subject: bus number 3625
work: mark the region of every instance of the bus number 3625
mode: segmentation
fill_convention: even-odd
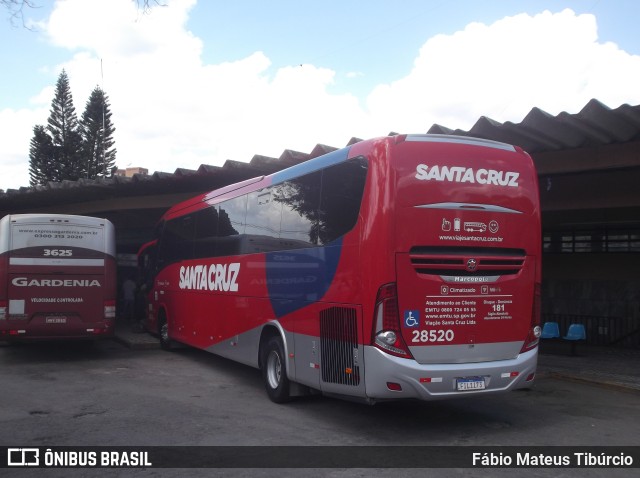
[[[454,331],[450,329],[445,330],[441,329],[433,329],[431,330],[417,330],[413,331],[413,337],[412,342],[415,343],[440,342],[452,342],[454,339]]]
[[[70,249],[44,249],[44,256],[55,256],[68,257],[72,256],[72,250]]]

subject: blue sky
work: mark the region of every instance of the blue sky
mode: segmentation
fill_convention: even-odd
[[[249,161],[254,154],[279,156],[285,148],[309,152],[317,142],[342,147],[352,137],[380,136],[391,132],[424,132],[434,123],[466,130],[482,115],[501,121],[520,122],[534,105],[552,114],[578,111],[593,97],[614,108],[624,103],[640,105],[640,34],[637,29],[640,3],[634,0],[532,1],[407,0],[395,2],[378,0],[305,2],[288,0],[258,1],[166,0],[167,5],[143,15],[132,0],[33,0],[38,7],[24,11],[25,28],[0,9],[0,60],[4,68],[0,80],[0,165],[0,190],[28,185],[28,150],[34,124],[46,124],[55,83],[62,68],[69,74],[76,111],[80,116],[92,88],[100,84],[110,98],[116,132],[117,162],[119,167],[140,166],[171,173],[178,167],[195,169],[201,164],[222,164],[226,159]]]
[[[532,15],[547,10],[558,12],[570,7],[576,13],[590,13],[597,16],[599,41],[603,42],[612,41],[629,53],[640,54],[640,34],[636,22],[640,15],[640,2],[634,0],[524,1],[486,0],[402,0],[396,3],[389,0],[312,2],[290,0],[273,2],[223,2],[217,1],[199,2],[193,10],[188,26],[198,37],[207,38],[202,58],[209,64],[241,58],[259,50],[265,51],[275,65],[291,65],[306,63],[329,67],[340,73],[355,71],[363,74],[360,81],[354,83],[365,92],[378,84],[392,81],[400,75],[408,73],[419,49],[429,38],[437,34],[453,34],[473,22],[490,24],[503,17],[526,13]]]

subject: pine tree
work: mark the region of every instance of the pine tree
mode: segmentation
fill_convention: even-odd
[[[36,125],[34,128],[34,136],[31,141],[29,154],[30,160],[29,173],[31,186],[42,185],[46,184],[52,176],[52,170],[54,162],[54,150],[51,138],[47,133],[43,125]]]
[[[63,70],[58,78],[55,96],[52,103],[47,127],[38,125],[34,127],[34,135],[31,141],[29,174],[31,185],[45,184],[49,181],[76,180],[83,178],[93,179],[108,176],[115,165],[116,152],[113,136],[115,129],[112,123],[109,101],[102,89],[96,86],[90,96],[80,123],[78,122],[66,72]]]
[[[113,136],[115,129],[111,121],[111,115],[108,97],[100,87],[96,86],[92,92],[87,102],[86,107],[81,119],[80,126],[82,137],[82,158],[86,166],[86,177],[92,179],[109,175],[111,170],[115,165],[116,152]]]
[[[55,165],[52,179],[56,181],[69,180],[76,180],[86,175],[86,167],[80,159],[82,140],[69,83],[69,79],[64,69],[58,79],[56,86],[56,93],[52,102],[47,130],[53,140]]]
[[[30,161],[29,172],[31,185],[45,184],[49,181],[76,180],[86,176],[87,170],[87,161],[82,159],[82,138],[69,85],[69,79],[64,69],[57,80],[55,96],[52,102],[47,127],[38,125],[34,127],[34,135],[31,141],[30,150]]]

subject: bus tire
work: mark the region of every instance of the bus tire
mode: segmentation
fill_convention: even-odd
[[[158,320],[158,330],[160,345],[163,350],[169,351],[173,349],[174,345],[172,340],[169,336],[169,325],[167,320],[164,314],[161,314]]]
[[[290,392],[290,383],[287,376],[286,361],[282,339],[278,336],[272,336],[266,342],[263,349],[262,374],[266,391],[270,399],[276,403],[285,403],[291,399]]]

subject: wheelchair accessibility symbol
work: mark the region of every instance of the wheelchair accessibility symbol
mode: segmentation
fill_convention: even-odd
[[[420,323],[419,318],[419,310],[404,310],[404,322],[406,327],[413,328],[419,327]]]

